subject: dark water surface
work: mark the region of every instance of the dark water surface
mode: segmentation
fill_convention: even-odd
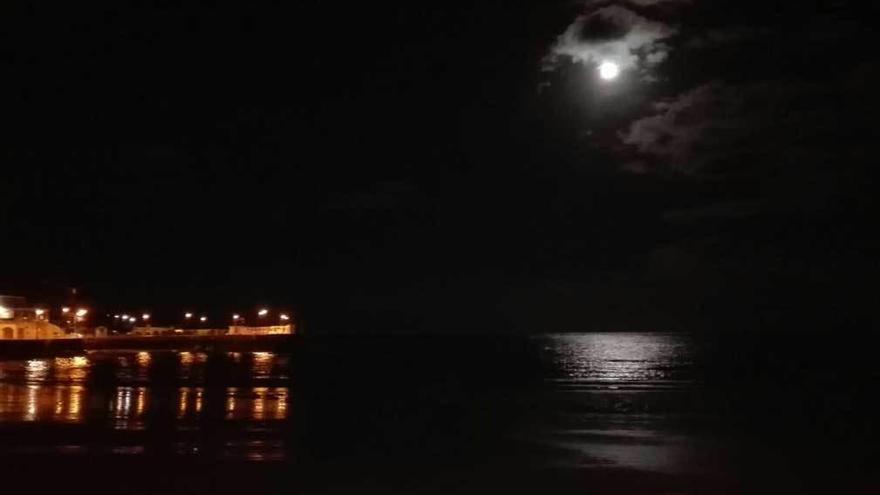
[[[313,338],[282,352],[96,351],[74,356],[0,361],[0,475],[24,484],[33,492],[52,492],[87,472],[92,479],[88,491],[166,493],[260,491],[275,493],[303,492],[474,493],[485,491],[571,493],[877,493],[877,425],[871,405],[880,379],[869,346],[819,335],[705,339],[680,334],[596,333],[515,338],[493,337],[437,337]],[[39,476],[47,463],[58,476]]]

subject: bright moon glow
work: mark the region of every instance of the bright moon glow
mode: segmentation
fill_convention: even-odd
[[[603,61],[598,68],[600,77],[605,80],[612,80],[618,77],[620,70],[618,65],[612,62],[608,61]]]

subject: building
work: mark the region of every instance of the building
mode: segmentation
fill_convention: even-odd
[[[46,311],[40,308],[28,307],[24,298],[7,296],[0,296],[0,339],[5,340],[59,339],[68,337],[64,330],[48,321]]]
[[[263,326],[256,327],[248,326],[230,326],[228,333],[230,335],[290,335],[294,333],[294,326],[289,324],[287,325]]]

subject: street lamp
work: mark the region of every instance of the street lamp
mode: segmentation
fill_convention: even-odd
[[[283,321],[287,321],[290,319],[288,315],[284,313],[283,313],[279,315],[280,320]]]
[[[260,309],[257,314],[258,314],[259,317],[263,317],[267,315],[268,313],[268,309],[262,308],[264,309]]]
[[[62,311],[63,314],[67,314],[70,310],[70,308],[68,307],[62,307],[61,311]]]
[[[203,323],[207,321],[207,317],[206,316],[202,316],[199,318],[200,322],[204,322]]]

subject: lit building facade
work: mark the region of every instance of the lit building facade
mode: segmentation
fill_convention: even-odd
[[[0,340],[22,340],[67,338],[68,336],[63,329],[49,322],[45,310],[38,308],[26,307],[26,301],[21,297],[0,296]]]
[[[231,335],[290,335],[294,333],[294,326],[290,324],[286,325],[262,326],[230,326],[228,334]]]

